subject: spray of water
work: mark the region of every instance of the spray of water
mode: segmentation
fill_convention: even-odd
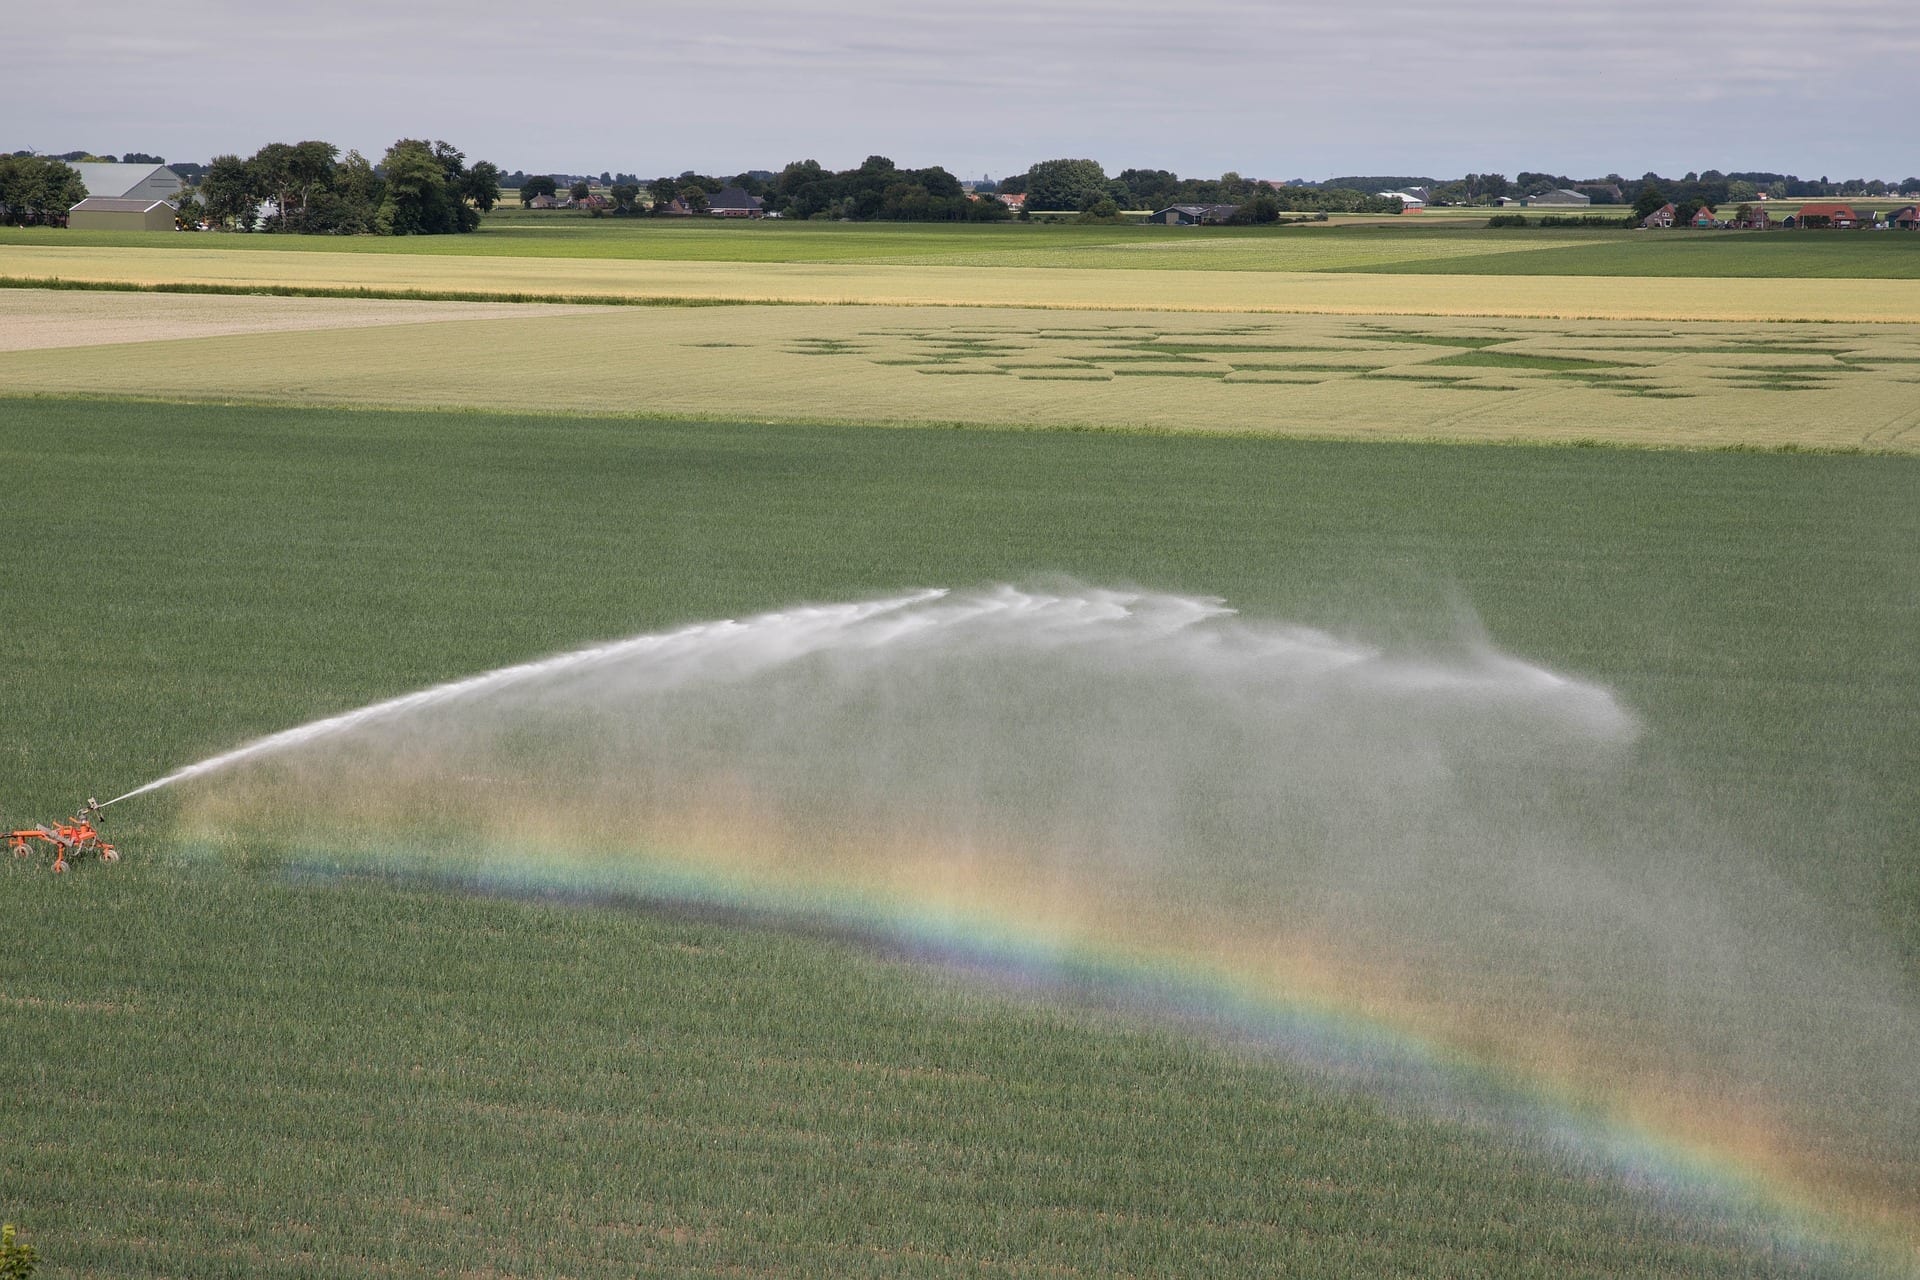
[[[499,669],[439,685],[272,734],[176,770],[101,804],[101,808],[202,776],[223,771],[265,755],[296,749],[325,737],[348,732],[464,698],[475,697],[571,671],[657,655],[670,659],[675,652],[709,643],[741,630],[742,624],[730,620],[696,625],[675,632],[644,635]],[[892,599],[841,606],[799,610],[755,620],[759,629],[845,627],[874,616],[939,598],[946,593],[931,589]]]
[[[1605,689],[1514,658],[1469,634],[1441,650],[1397,652],[1297,626],[1242,618],[1214,599],[1066,586],[923,592],[649,634],[456,681],[262,739],[127,793],[179,786],[188,833],[221,847],[479,875],[509,872],[599,884],[719,884],[742,900],[857,904],[860,917],[997,929],[1062,953],[1117,955],[1360,1016],[1459,1058],[1497,1066],[1585,1107],[1695,1142],[1822,1198],[1894,1216],[1919,1199],[1920,1113],[1909,1089],[1916,1022],[1879,960],[1828,948],[1819,911],[1640,793],[1642,729]]]

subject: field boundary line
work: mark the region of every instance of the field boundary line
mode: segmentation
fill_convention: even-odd
[[[1590,436],[1560,438],[1545,436],[1468,437],[1427,433],[1277,432],[1083,422],[1012,423],[1002,420],[874,418],[842,418],[826,416],[582,410],[559,412],[502,409],[453,404],[334,402],[209,394],[205,396],[148,396],[89,391],[27,392],[0,390],[0,407],[38,403],[138,404],[305,410],[334,413],[421,414],[468,418],[573,420],[608,423],[805,427],[843,430],[962,431],[1016,434],[1103,435],[1242,442],[1254,440],[1281,442],[1573,450],[1594,449],[1644,453],[1745,454],[1914,458],[1920,449],[1859,445],[1645,442]]]
[[[984,311],[1062,311],[1134,314],[1257,315],[1314,315],[1395,318],[1476,319],[1519,319],[1592,322],[1733,323],[1760,325],[1840,325],[1916,327],[1920,319],[1896,317],[1703,316],[1679,318],[1667,313],[1513,307],[1492,309],[1253,303],[1239,304],[1198,304],[1169,301],[1145,304],[1086,301],[962,301],[920,298],[847,298],[740,297],[694,294],[626,294],[424,289],[372,286],[258,284],[182,281],[154,282],[0,275],[0,289],[291,297],[627,307],[864,307],[878,310],[920,308]]]
[[[342,286],[267,284],[227,284],[212,282],[148,282],[0,276],[0,289],[39,290],[54,292],[113,292],[193,295],[297,297],[405,301],[482,302],[535,305],[579,305],[658,307],[861,305],[817,303],[776,298],[754,299],[713,298],[675,295],[628,295],[543,293]]]

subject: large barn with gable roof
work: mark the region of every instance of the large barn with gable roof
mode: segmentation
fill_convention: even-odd
[[[109,163],[77,163],[73,165],[86,187],[88,196],[108,199],[177,200],[186,185],[179,175],[164,165]]]

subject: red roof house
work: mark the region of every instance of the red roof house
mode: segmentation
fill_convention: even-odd
[[[1860,221],[1853,207],[1844,203],[1807,203],[1798,210],[1798,224],[1801,228],[1816,227],[1851,228],[1857,227]]]

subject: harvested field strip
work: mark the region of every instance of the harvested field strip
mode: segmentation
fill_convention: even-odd
[[[1904,281],[1739,280],[1352,275],[1322,273],[1059,270],[768,263],[591,261],[210,249],[66,249],[0,242],[0,275],[19,280],[273,291],[379,291],[460,299],[822,303],[885,306],[987,306],[1097,311],[1472,316],[1757,321],[1920,322],[1920,292]]]
[[[196,339],[239,334],[388,326],[442,321],[577,314],[577,307],[529,307],[499,303],[386,301],[275,297],[196,297],[173,294],[89,292],[63,298],[53,307],[43,293],[21,290],[0,290],[0,352],[166,340]]]

